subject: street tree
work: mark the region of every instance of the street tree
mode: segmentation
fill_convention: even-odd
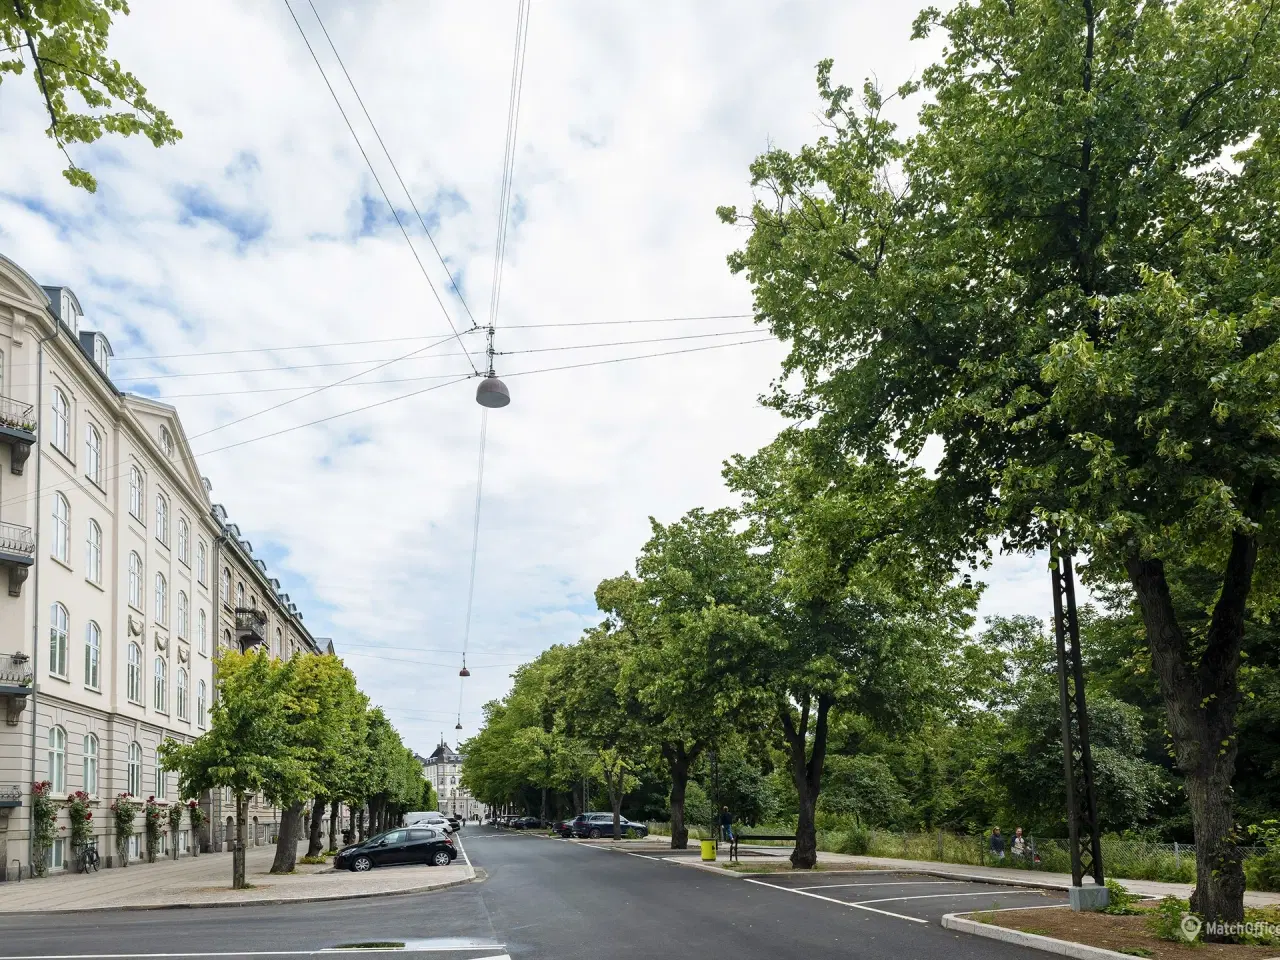
[[[756,543],[750,559],[770,569],[770,599],[753,618],[735,618],[739,648],[735,661],[772,700],[798,802],[797,838],[791,861],[795,868],[811,869],[817,862],[815,811],[821,789],[833,708],[884,728],[904,728],[922,721],[939,702],[941,667],[971,621],[968,611],[976,597],[973,588],[952,584],[955,569],[918,515],[932,485],[921,473],[890,460],[823,462],[813,456],[808,433],[791,430],[751,458],[735,457],[725,470],[730,486],[741,495]]]
[[[960,0],[944,13],[927,9],[916,22],[917,37],[939,30],[947,41],[941,60],[924,71],[918,133],[902,137],[888,117],[892,99],[868,82],[861,95],[832,81],[829,60],[818,68],[825,134],[797,153],[774,149],[753,162],[750,179],[759,192],[749,213],[723,207],[721,218],[751,226],[747,245],[729,261],[753,283],[757,316],[791,347],[771,400],[780,410],[811,421],[833,450],[916,457],[936,438],[938,518],[949,518],[976,556],[996,537],[1007,550],[1081,549],[1094,579],[1126,583],[1139,607],[1195,829],[1198,878],[1191,906],[1209,921],[1240,922],[1245,888],[1232,807],[1241,646],[1247,607],[1274,604],[1277,512],[1280,471],[1280,360],[1274,304],[1280,283],[1274,252],[1280,239],[1276,74],[1280,58],[1280,13],[1274,0],[1025,0]],[[1208,616],[1188,622],[1173,602],[1176,570],[1191,564],[1216,572]]]
[[[17,0],[0,6],[0,83],[6,74],[19,75],[29,70],[49,118],[48,134],[68,162],[62,174],[72,185],[94,192],[97,185],[94,176],[73,161],[66,147],[76,143],[93,143],[106,134],[129,136],[141,133],[157,147],[174,143],[182,137],[168,116],[148,99],[143,84],[106,53],[113,16],[129,14],[127,0]]]

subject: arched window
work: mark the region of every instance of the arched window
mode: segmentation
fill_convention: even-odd
[[[95,584],[100,584],[102,577],[102,529],[95,520],[89,519],[86,541],[86,578]]]
[[[238,582],[236,586],[235,603],[236,607],[241,608],[245,607],[245,586],[243,582]]]
[[[177,676],[176,689],[176,702],[177,714],[179,718],[184,720],[188,719],[188,676],[187,672],[184,668],[179,667]]]
[[[60,603],[55,602],[51,608],[50,656],[49,663],[49,672],[54,675],[67,678],[67,657],[69,618],[66,608]]]
[[[83,790],[90,795],[98,795],[98,738],[92,734],[86,734],[83,739]]]
[[[167,545],[169,541],[168,510],[168,502],[162,494],[157,494],[156,499],[156,529],[155,531],[156,539]]]
[[[101,487],[102,481],[102,436],[93,424],[86,424],[86,455],[85,476]]]
[[[180,516],[178,523],[178,543],[177,548],[179,561],[189,565],[190,561],[189,554],[189,527],[185,518]]]
[[[54,497],[52,518],[53,556],[64,563],[69,563],[70,517],[70,508],[66,497],[60,493],[56,493]]]
[[[157,656],[154,661],[154,678],[153,705],[156,712],[167,713],[167,668],[165,662],[161,657]]]
[[[232,649],[232,639],[230,629],[225,629],[223,637],[223,647],[227,649]]]
[[[205,612],[202,609],[197,612],[197,627],[198,647],[200,654],[208,654],[207,638],[207,624]]]
[[[157,622],[163,625],[167,625],[168,619],[167,588],[167,582],[162,573],[157,573],[155,577],[155,594],[154,617]]]
[[[141,470],[136,466],[131,466],[130,473],[130,513],[141,522],[143,518],[143,507],[145,486]]]
[[[274,653],[277,658],[281,657],[283,648],[282,635],[281,629],[277,626],[275,633],[274,648]]]
[[[135,797],[142,796],[142,750],[140,745],[135,741],[130,743],[128,750],[127,771],[127,789],[129,794]]]
[[[52,392],[52,412],[51,437],[53,445],[64,454],[70,456],[70,406],[64,393],[59,389],[55,387]]]
[[[157,800],[163,800],[167,799],[166,792],[167,777],[166,773],[158,754],[155,772],[155,784],[154,795]]]
[[[48,778],[51,783],[51,793],[56,796],[66,796],[65,774],[66,746],[66,732],[61,726],[51,726],[48,735]]]
[[[228,567],[223,567],[221,574],[221,593],[223,602],[230,604],[232,598],[231,589],[230,573]]]
[[[84,660],[84,685],[88,688],[98,690],[100,683],[101,630],[94,621],[89,621],[86,625]]]
[[[141,557],[135,552],[131,552],[129,558],[129,604],[137,609],[142,611],[143,599],[143,567]]]
[[[141,649],[137,643],[129,642],[127,652],[127,698],[132,702],[141,703]]]
[[[177,597],[177,632],[179,637],[186,637],[190,634],[188,630],[189,624],[188,598],[185,592],[180,590]]]
[[[197,547],[197,581],[201,584],[207,584],[207,553],[205,543],[200,541]]]
[[[196,709],[196,720],[198,727],[202,728],[205,726],[206,708],[207,704],[206,697],[206,684],[202,679],[197,686]]]

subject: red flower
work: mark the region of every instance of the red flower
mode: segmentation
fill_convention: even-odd
[[[86,813],[86,818],[87,820],[91,820],[93,815],[91,811],[90,811]]]

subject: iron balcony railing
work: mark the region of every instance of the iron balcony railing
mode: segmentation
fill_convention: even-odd
[[[0,551],[33,558],[35,550],[35,540],[31,528],[7,522],[0,522]]]
[[[24,653],[17,653],[13,654],[0,654],[0,684],[23,686],[30,686],[34,678],[33,672],[30,666],[30,658]]]
[[[267,616],[265,611],[255,608],[237,607],[235,611],[236,627],[239,636],[246,637],[255,642],[265,642],[267,630]]]
[[[34,415],[34,405],[27,403],[23,403],[8,397],[0,396],[0,426],[21,430],[31,433],[35,433],[36,425]]]
[[[23,796],[21,787],[17,785],[0,785],[0,804],[6,805],[10,805],[21,802]]]

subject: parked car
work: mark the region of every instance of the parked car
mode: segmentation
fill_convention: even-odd
[[[592,839],[613,837],[613,814],[609,812],[591,812],[576,816],[569,824],[572,837]],[[648,836],[648,829],[645,825],[630,821],[624,817],[620,817],[619,824],[621,835],[625,838],[640,838]]]
[[[562,819],[555,822],[551,825],[551,830],[555,833],[563,838],[567,838],[572,836],[572,830],[570,825],[571,821]]]
[[[384,832],[359,843],[344,848],[335,856],[335,869],[348,869],[355,872],[365,872],[376,866],[419,863],[446,867],[458,856],[457,850],[451,837],[446,833],[432,827],[418,825]]]
[[[444,814],[445,817],[453,831],[455,832],[460,829],[462,822],[458,816],[450,814]]]
[[[405,826],[425,825],[442,830],[448,833],[455,832],[455,827],[451,825],[449,820],[442,813],[431,811],[415,812],[405,815]]]

